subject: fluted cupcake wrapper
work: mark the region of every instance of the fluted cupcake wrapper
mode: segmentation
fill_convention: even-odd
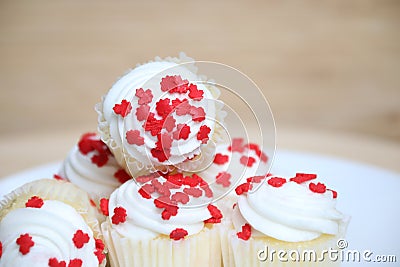
[[[338,240],[344,237],[349,219],[345,218],[340,224],[338,235],[323,235],[316,239],[310,241],[298,242],[286,242],[267,237],[252,237],[246,241],[238,238],[232,225],[221,225],[220,229],[223,264],[224,267],[254,267],[271,266],[275,267],[294,266],[340,266],[341,262],[339,257],[336,261],[333,256],[331,260],[327,251],[332,250],[340,251],[337,245]],[[279,251],[285,251],[286,255],[281,255],[282,261],[278,256]],[[312,255],[315,251],[315,257]]]
[[[108,249],[110,262],[111,266],[116,267],[162,266],[169,267],[206,266],[214,267],[221,266],[221,257],[220,238],[217,227],[206,227],[198,234],[188,237],[183,240],[175,241],[166,236],[162,236],[149,240],[133,240],[129,238],[120,236],[117,231],[113,228],[109,221],[102,223],[102,230]]]

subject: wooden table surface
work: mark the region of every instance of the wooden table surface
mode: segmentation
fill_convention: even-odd
[[[255,81],[270,103],[277,127],[277,146],[281,148],[314,152],[341,157],[400,171],[400,1],[394,1],[295,1],[184,1],[12,1],[2,0],[0,6],[0,177],[40,164],[61,160],[83,132],[96,130],[96,116],[93,107],[107,91],[115,80],[128,69],[158,56],[176,56],[181,50],[198,60],[217,61],[239,69]]]

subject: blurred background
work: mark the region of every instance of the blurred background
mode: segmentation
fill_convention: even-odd
[[[15,1],[1,0],[0,5],[0,176],[51,161],[61,160],[83,132],[96,130],[96,114],[93,107],[107,91],[116,79],[128,69],[156,57],[177,56],[181,50],[198,60],[216,61],[235,67],[249,76],[262,90],[269,102],[275,117],[278,148],[315,152],[341,157],[400,171],[400,1],[374,0],[346,1],[129,1]]]

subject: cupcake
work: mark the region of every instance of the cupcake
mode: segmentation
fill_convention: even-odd
[[[107,146],[101,141],[99,136],[94,133],[87,133],[82,135],[77,145],[73,147],[64,161],[60,170],[59,176],[71,182],[88,193],[91,198],[98,204],[101,198],[108,198],[113,191],[124,182],[131,178],[127,172],[119,166]]]
[[[230,227],[222,231],[221,240],[224,266],[336,266],[341,263],[331,261],[324,250],[337,249],[337,240],[343,237],[346,229],[348,218],[335,209],[337,195],[335,191],[327,188],[323,183],[315,182],[317,175],[297,173],[295,177],[288,179],[277,177],[267,177],[263,180],[259,179],[251,180],[238,186],[235,191],[240,195],[237,202],[232,211],[232,223]],[[276,253],[282,251],[279,259]],[[257,190],[251,191],[254,187]]]
[[[208,203],[212,197],[212,192],[206,182],[198,177],[186,177],[180,173],[160,175],[154,174],[138,177],[134,180],[129,180],[112,193],[109,200],[104,200],[103,211],[108,216],[106,221],[102,223],[102,230],[108,249],[111,266],[116,267],[155,266],[221,266],[221,258],[220,241],[218,229],[214,224],[221,222],[222,215],[218,208]]]
[[[169,172],[177,168],[189,171],[195,171],[209,163],[214,151],[215,143],[219,143],[223,129],[222,124],[225,113],[221,110],[223,105],[217,99],[220,93],[218,89],[208,83],[205,78],[196,74],[196,67],[188,62],[194,61],[182,53],[179,58],[156,59],[151,62],[138,66],[121,77],[111,88],[96,107],[98,114],[98,128],[102,139],[110,149],[119,164],[127,170],[133,177],[156,171]]]
[[[69,267],[92,266],[106,266],[104,248],[96,215],[96,210],[91,204],[88,196],[85,192],[68,182],[48,179],[43,179],[26,184],[7,195],[0,205],[0,266],[48,266],[52,267],[59,266]]]

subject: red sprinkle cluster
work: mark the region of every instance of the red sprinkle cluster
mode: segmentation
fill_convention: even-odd
[[[319,193],[322,194],[326,192],[327,190],[332,192],[332,196],[333,198],[337,198],[337,192],[333,190],[329,189],[327,189],[325,184],[319,182],[317,183],[310,182],[308,186],[309,190],[315,193]],[[307,182],[308,182],[317,178],[317,174],[300,173],[296,173],[295,177],[290,178],[289,181],[299,183],[297,184],[301,184]],[[285,183],[287,182],[285,178],[275,177],[271,177],[273,178],[268,179],[267,183],[272,186],[275,187],[280,187]]]
[[[84,155],[86,155],[91,152],[95,152],[91,158],[92,163],[98,165],[96,166],[101,167],[107,164],[108,160],[112,155],[110,151],[105,143],[101,141],[99,137],[97,137],[95,133],[85,133],[81,138],[78,143],[78,147],[80,152]]]
[[[151,149],[151,155],[160,162],[164,162],[169,159],[173,140],[188,139],[191,129],[187,124],[177,124],[173,116],[174,112],[178,116],[190,115],[193,122],[199,123],[205,120],[205,110],[201,107],[192,106],[189,102],[189,99],[196,101],[203,99],[204,91],[199,89],[196,84],[192,84],[178,75],[170,76],[168,75],[161,79],[160,86],[160,90],[168,93],[171,98],[167,97],[158,100],[155,104],[155,112],[150,112],[150,104],[153,99],[152,90],[140,88],[136,90],[135,96],[137,97],[136,117],[139,122],[143,122],[142,126],[144,130],[152,135],[157,137],[156,147]],[[144,137],[140,135],[140,131],[136,129],[134,130],[128,130],[125,137],[128,144],[133,145],[140,146],[144,145]],[[125,99],[119,104],[115,104],[113,109],[116,115],[124,117],[130,113],[132,108],[132,103]],[[207,125],[202,125],[196,137],[200,141],[204,144],[208,142],[211,130]],[[179,99],[173,94],[185,95],[187,98]],[[159,116],[159,120],[156,116]]]
[[[106,257],[105,253],[104,252],[105,246],[102,240],[100,239],[96,239],[95,237],[95,251],[94,253],[97,258],[99,263],[101,264],[104,260]]]
[[[234,152],[243,153],[247,150],[252,150],[259,158],[262,162],[266,162],[268,161],[268,157],[260,148],[258,144],[252,143],[244,144],[244,139],[242,138],[236,138],[232,139],[232,144],[228,148],[228,150]],[[248,157],[245,155],[243,155],[240,160],[241,164],[251,167],[255,162],[255,159],[252,157]]]
[[[211,223],[215,224],[216,223],[220,223],[223,217],[222,212],[215,206],[211,204],[210,203],[207,207],[210,213],[211,216],[212,217],[204,221],[206,223]]]
[[[82,267],[83,262],[82,261],[81,259],[71,259],[68,264],[68,266],[67,266],[65,261],[59,261],[55,258],[50,258],[48,264],[49,267]]]

